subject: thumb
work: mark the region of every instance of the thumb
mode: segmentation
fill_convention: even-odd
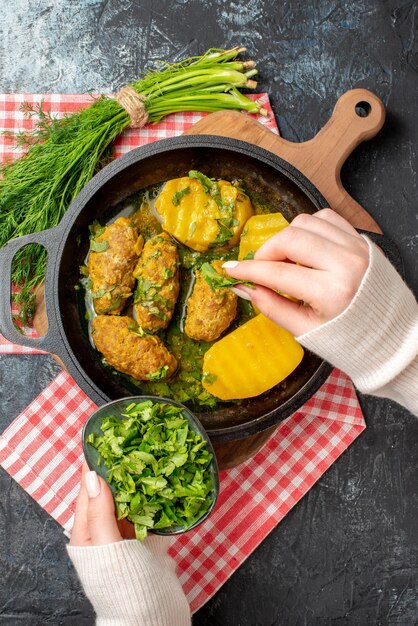
[[[121,541],[122,539],[117,523],[115,512],[115,506],[112,494],[110,489],[106,482],[93,471],[85,472],[84,479],[85,486],[88,495],[87,522],[92,545],[103,545]]]
[[[296,337],[303,334],[320,325],[321,321],[316,318],[310,306],[303,305],[299,302],[292,301],[284,296],[277,293],[271,289],[258,285],[254,290],[242,285],[239,285],[239,290],[244,292],[250,296],[252,302],[264,315],[277,324],[287,330]]]

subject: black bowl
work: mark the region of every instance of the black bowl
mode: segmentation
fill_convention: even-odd
[[[137,403],[150,400],[155,403],[162,404],[169,404],[183,409],[182,415],[187,419],[190,429],[201,436],[207,443],[208,448],[212,455],[211,472],[213,484],[213,495],[212,502],[207,512],[191,526],[187,528],[180,526],[172,527],[165,529],[148,529],[151,533],[168,536],[181,534],[195,528],[207,519],[215,507],[219,492],[220,487],[219,474],[215,453],[208,435],[197,417],[185,406],[171,399],[153,396],[131,396],[110,402],[100,407],[90,415],[83,427],[82,434],[82,439],[83,453],[90,470],[93,470],[108,482],[107,468],[103,463],[99,464],[99,452],[92,446],[85,442],[90,434],[94,433],[98,435],[102,434],[101,425],[104,418],[112,415],[119,419],[124,419],[122,415],[123,411],[133,402]],[[113,490],[112,486],[108,483],[110,487]]]

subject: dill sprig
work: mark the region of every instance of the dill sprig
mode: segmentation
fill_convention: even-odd
[[[78,112],[57,118],[44,110],[42,103],[35,107],[25,103],[23,110],[26,115],[35,119],[34,131],[17,133],[15,142],[26,150],[24,156],[10,163],[0,165],[0,247],[13,238],[55,227],[59,223],[68,207],[81,190],[99,169],[111,159],[111,143],[130,123],[129,115],[118,102],[110,97],[102,96],[93,100],[91,105]],[[267,114],[261,106],[240,93],[239,89],[255,88],[256,83],[252,78],[257,72],[252,61],[242,62],[237,57],[246,48],[235,48],[231,50],[210,49],[204,55],[190,58],[174,64],[161,63],[158,70],[147,74],[131,85],[143,98],[149,122],[154,123],[169,114],[180,111],[201,111],[210,112],[225,109],[245,110],[252,113]],[[34,309],[34,290],[44,279],[47,254],[42,246],[31,244],[17,253],[13,262],[12,275],[13,281],[18,290],[14,297],[20,312],[20,322],[30,323]]]
[[[34,133],[29,137],[23,134],[18,135],[18,144],[28,146],[26,156],[0,167],[0,247],[13,238],[55,227],[60,221],[69,205],[84,186],[110,157],[109,145],[129,123],[129,117],[114,100],[102,97],[82,111],[56,120],[44,111],[41,104],[34,108],[26,107],[26,112],[38,117]],[[12,279],[18,290],[13,297],[20,313],[19,320],[25,325],[31,322],[34,311],[34,290],[44,279],[47,258],[46,249],[36,244],[31,244],[18,252],[13,260]]]

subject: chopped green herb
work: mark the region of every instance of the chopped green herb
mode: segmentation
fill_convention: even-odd
[[[232,202],[228,204],[222,204],[222,206],[221,208],[223,212],[227,214],[227,216],[232,218],[234,214],[235,208],[235,204],[236,203]],[[239,223],[238,220],[235,220],[237,224]]]
[[[208,372],[207,372],[203,375],[202,380],[202,382],[204,382],[209,385],[212,385],[217,380],[217,376],[215,374]]]
[[[204,278],[208,284],[213,290],[218,289],[229,287],[239,284],[245,285],[251,288],[255,288],[255,284],[250,281],[240,280],[229,276],[225,276],[218,273],[211,263],[204,263],[200,269]]]
[[[137,280],[137,285],[134,296],[134,302],[143,304],[145,306],[144,302],[153,302],[155,299],[155,297],[161,287],[161,285],[153,283],[147,279],[140,276]]]
[[[116,310],[119,308],[122,302],[122,295],[121,297],[120,295],[115,298],[110,306],[101,312],[106,314]],[[109,292],[109,299],[111,299],[110,294]]]
[[[92,284],[91,278],[88,274],[80,279],[80,283],[84,288],[86,290],[91,290]]]
[[[247,196],[247,195],[243,188],[239,186],[239,184],[238,183],[234,183],[234,187],[242,194],[246,196]]]
[[[213,247],[225,245],[229,240],[233,238],[234,234],[230,229],[225,223],[226,219],[216,219],[218,226],[219,230],[218,234],[209,247]]]
[[[167,280],[168,279],[173,277],[174,275],[174,271],[168,268],[164,268],[162,274],[163,274],[163,278]]]
[[[96,219],[89,227],[91,238],[95,239],[101,235],[102,234],[103,234],[106,228],[105,226],[101,226],[99,222]]]
[[[150,380],[156,381],[158,380],[162,380],[166,378],[168,370],[168,366],[164,365],[154,372],[148,374],[147,377]]]
[[[109,242],[105,240],[100,242],[95,240],[96,239],[91,239],[90,242],[90,250],[94,251],[95,252],[102,252],[108,249],[109,247]]]
[[[114,414],[104,418],[101,425],[102,435],[90,434],[85,441],[99,451],[99,459],[108,469],[108,481],[113,489],[119,519],[126,518],[134,523],[137,540],[144,540],[149,528],[162,529],[173,527],[189,528],[207,512],[213,502],[214,486],[211,471],[212,456],[205,440],[191,429],[181,407],[145,401],[137,404],[133,402],[118,419]]]
[[[189,194],[190,194],[190,187],[188,186],[179,191],[175,192],[172,197],[172,204],[177,207],[180,203],[183,197]]]
[[[93,292],[91,292],[91,295],[93,299],[95,299],[103,297],[107,292],[107,290],[105,289],[100,289],[100,290]]]
[[[133,321],[132,323],[128,324],[128,329],[131,333],[140,337],[142,337],[146,335],[147,334],[137,323]]]
[[[208,177],[202,173],[196,170],[191,170],[188,174],[189,178],[196,179],[199,181],[205,192],[205,193],[209,193],[213,187],[214,181],[213,181]]]
[[[234,215],[235,207],[235,203],[233,202],[226,204],[223,203],[221,192],[219,185],[216,181],[208,177],[202,173],[192,169],[189,173],[189,177],[197,179],[200,183],[206,193],[210,195],[216,203],[221,213],[225,215],[232,218]]]
[[[110,300],[110,294],[116,287],[116,285],[111,286],[113,287],[108,288],[104,288],[94,292],[90,292],[93,299],[97,299],[102,297],[106,295]]]
[[[253,260],[255,255],[255,251],[249,251],[245,256],[243,260]]]

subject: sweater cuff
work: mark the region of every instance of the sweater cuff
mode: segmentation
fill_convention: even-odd
[[[369,246],[369,266],[357,292],[351,303],[339,316],[315,329],[296,338],[303,346],[319,355],[348,374],[360,391],[376,395],[384,395],[378,392],[386,388],[406,370],[410,370],[417,355],[418,337],[418,307],[414,296],[395,269],[379,249],[365,236]]]
[[[134,626],[146,624],[150,626],[190,626],[191,621],[189,605],[175,572],[175,563],[167,554],[169,539],[152,535],[143,542],[135,540],[126,540],[106,545],[96,546],[77,546],[67,545],[68,554],[77,572],[86,594],[95,609],[98,625],[115,626]]]

